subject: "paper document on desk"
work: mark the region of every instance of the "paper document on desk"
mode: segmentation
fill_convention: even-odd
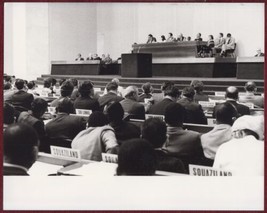
[[[97,162],[91,162],[93,163],[85,164],[78,163],[67,167],[59,171],[60,173],[76,175],[83,176],[94,175],[101,176],[99,175],[108,176],[114,176],[116,173],[117,164],[113,163]]]
[[[28,172],[30,176],[48,176],[50,174],[56,174],[58,170],[59,170],[63,167],[62,166],[50,164],[37,161],[33,164],[33,165],[29,170]]]

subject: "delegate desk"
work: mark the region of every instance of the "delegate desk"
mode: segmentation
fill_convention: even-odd
[[[158,43],[140,44],[136,44],[132,45],[133,51],[132,49],[132,53],[152,53],[152,57],[155,58],[165,58],[176,57],[182,58],[180,57],[186,58],[190,57],[188,58],[196,57],[197,55],[197,48],[198,46],[202,46],[207,44],[207,42],[189,41],[185,41],[181,42],[162,42]]]
[[[51,64],[51,74],[54,75],[116,75],[120,74],[120,64],[103,64],[98,60],[92,60],[88,61],[52,61]]]

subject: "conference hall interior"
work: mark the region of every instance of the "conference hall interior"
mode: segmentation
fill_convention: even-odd
[[[4,3],[3,128],[3,174],[6,181],[5,195],[10,198],[13,183],[9,177],[14,176],[19,181],[22,176],[41,177],[54,176],[61,179],[67,176],[80,176],[85,178],[100,177],[117,179],[121,176],[140,177],[148,176],[152,182],[161,176],[171,176],[177,180],[205,178],[257,178],[263,184],[264,170],[264,63],[265,56],[264,3],[101,3],[94,2],[74,3]],[[260,209],[262,205],[260,198],[251,208]],[[13,208],[12,203],[7,202],[7,207]],[[71,177],[70,183],[77,177]],[[229,205],[234,209],[238,207]]]

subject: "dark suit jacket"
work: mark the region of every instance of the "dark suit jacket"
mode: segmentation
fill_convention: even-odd
[[[15,105],[13,106],[16,107],[22,107],[28,110],[31,108],[31,104],[34,99],[33,95],[22,90],[18,90],[20,91],[15,92],[12,96],[10,100],[11,104]]]
[[[154,105],[151,106],[148,112],[150,114],[163,115],[165,114],[165,110],[167,107],[168,106],[172,103],[174,103],[173,101],[167,98],[164,98],[163,100],[159,102]]]
[[[208,95],[207,95],[203,93],[198,93],[200,94],[196,93],[194,97],[194,101],[197,103],[200,101],[209,101],[209,99]]]
[[[188,168],[188,164],[198,164],[202,159],[204,155],[203,152],[202,145],[201,147],[200,134],[197,132],[188,130],[184,130],[180,127],[167,127],[167,131],[168,139],[164,145],[163,146],[163,150],[165,150],[169,155],[177,157],[182,160],[186,168],[187,170]]]
[[[69,139],[71,139],[72,140],[79,132],[85,129],[86,125],[86,121],[81,117],[79,117],[71,116],[65,113],[59,113],[61,114],[57,114],[56,118],[55,118],[46,124],[45,128],[46,130],[46,132],[49,138]]]
[[[3,166],[3,175],[8,176],[13,176],[11,175],[18,176],[29,176],[29,175],[26,171],[22,169],[17,167]]]
[[[41,151],[45,151],[47,149],[46,138],[47,140],[45,130],[44,123],[43,121],[38,119],[34,117],[28,112],[21,112],[20,114],[17,122],[27,124],[33,127],[36,131],[39,137],[40,143],[39,150]]]
[[[98,101],[95,99],[93,99],[89,97],[78,97],[74,102],[74,108],[77,109],[85,109],[95,111],[99,111],[100,109],[100,107]]]
[[[101,108],[104,108],[104,106],[113,101],[115,102],[119,102],[123,100],[124,99],[120,96],[119,96],[112,92],[108,92],[108,93],[100,97],[98,100],[99,103]]]
[[[117,141],[120,146],[125,140],[126,140],[134,138],[140,138],[141,131],[140,128],[135,125],[131,123],[129,123],[125,121],[122,121],[118,123],[111,122],[110,125],[114,130]]]
[[[144,120],[145,118],[145,109],[143,105],[133,100],[129,99],[125,99],[120,102],[123,108],[125,113],[127,113],[131,115],[131,118],[137,119],[141,119]]]
[[[184,122],[187,123],[205,124],[207,124],[207,118],[206,118],[202,108],[201,105],[200,105],[196,103],[192,100],[187,98],[183,98],[176,102],[180,104],[185,107],[186,113]]]
[[[138,100],[138,102],[144,102],[144,99],[147,99],[145,98],[150,99],[152,96],[152,94],[141,93],[143,94],[139,95]]]
[[[248,115],[250,115],[250,111],[249,107],[246,106],[242,104],[239,104],[235,101],[231,100],[227,100],[227,102],[228,102],[235,106],[238,112],[239,116]]]

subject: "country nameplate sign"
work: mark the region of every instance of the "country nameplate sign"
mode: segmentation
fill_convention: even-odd
[[[118,155],[105,153],[102,153],[102,160],[103,162],[112,163],[118,163]]]
[[[196,176],[232,176],[232,174],[231,172],[219,169],[216,169],[212,167],[202,166],[189,164],[189,175]]]
[[[145,114],[145,118],[146,120],[150,118],[158,118],[164,121],[165,120],[165,116],[163,115],[149,114]]]
[[[50,146],[51,154],[53,156],[69,160],[76,161],[80,161],[81,159],[81,155],[79,150],[67,148],[55,146]]]

